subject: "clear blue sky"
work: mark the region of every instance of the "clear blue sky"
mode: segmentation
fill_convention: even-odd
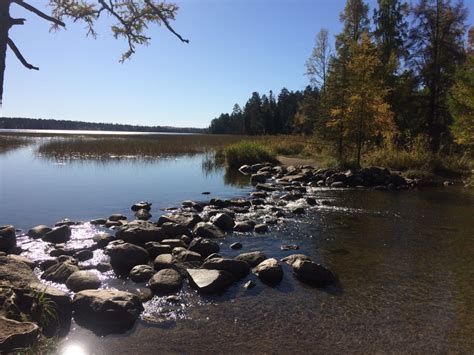
[[[27,18],[26,26],[15,26],[9,34],[29,61],[40,68],[39,72],[26,70],[10,52],[7,58],[4,101],[0,116],[50,118],[96,122],[109,122],[137,124],[206,127],[215,116],[231,110],[234,103],[243,105],[253,91],[264,93],[272,89],[276,93],[283,87],[293,90],[302,89],[309,83],[304,74],[304,64],[311,51],[315,35],[322,26],[328,28],[332,36],[340,31],[339,14],[345,5],[345,0],[175,0],[181,6],[177,18],[173,24],[176,30],[190,40],[191,44],[183,44],[164,28],[151,27],[152,44],[147,47],[139,47],[132,59],[124,64],[117,62],[126,47],[125,41],[113,39],[108,26],[110,22],[103,18],[98,24],[99,39],[86,38],[83,24],[69,22],[65,31],[49,33],[49,23],[12,4],[13,16]],[[31,4],[48,12],[45,0],[30,0]],[[474,1],[464,1],[470,11],[469,23],[473,23]],[[369,0],[371,15],[376,1]]]

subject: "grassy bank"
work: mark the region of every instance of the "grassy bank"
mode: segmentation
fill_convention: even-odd
[[[21,137],[5,135],[1,135],[0,138],[0,154],[15,149],[19,148],[28,144],[29,143],[28,139]]]

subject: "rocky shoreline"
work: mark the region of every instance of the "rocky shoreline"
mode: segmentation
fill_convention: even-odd
[[[318,188],[359,188],[392,191],[431,186],[443,186],[443,182],[417,179],[410,180],[388,170],[375,167],[343,172],[332,169],[315,169],[310,166],[286,167],[263,163],[250,166],[242,166],[239,170],[248,176],[255,188],[247,198],[225,200],[214,198],[206,202],[183,201],[181,207],[165,212],[153,223],[150,202],[138,202],[131,207],[136,219],[129,222],[126,216],[117,214],[87,222],[60,221],[52,228],[45,225],[36,226],[22,236],[13,226],[0,226],[0,340],[0,352],[32,346],[42,337],[61,336],[68,333],[72,317],[79,324],[100,334],[118,333],[130,329],[143,311],[143,304],[155,296],[164,297],[170,302],[179,301],[177,294],[186,283],[198,292],[204,294],[223,293],[230,285],[238,283],[249,290],[256,284],[246,278],[252,272],[261,282],[271,287],[278,284],[283,276],[282,262],[290,265],[295,279],[315,287],[326,287],[338,283],[338,277],[326,267],[314,262],[304,254],[290,254],[280,261],[257,250],[246,250],[242,243],[234,243],[230,247],[236,250],[242,249],[243,253],[232,259],[219,255],[223,238],[230,234],[263,234],[269,232],[286,218],[305,214],[309,209],[329,202],[318,198]],[[144,286],[141,292],[134,293],[104,288],[99,274],[111,271],[119,278],[127,278]],[[44,247],[47,256],[31,261],[20,254],[27,252],[17,245],[17,239],[23,237]],[[76,227],[87,223],[100,229],[85,237],[76,235]],[[281,250],[296,250],[298,246],[284,245]],[[55,284],[64,284],[68,292],[53,286]],[[98,254],[103,256],[98,263],[92,262]]]

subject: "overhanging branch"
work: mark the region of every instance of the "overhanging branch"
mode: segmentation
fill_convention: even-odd
[[[9,38],[8,39],[8,45],[22,64],[27,68],[31,70],[39,70],[39,68],[34,66],[29,63],[28,63],[19,50],[16,46],[14,42]]]
[[[13,0],[12,2],[34,13],[40,17],[53,23],[60,26],[65,27],[65,23],[53,17],[49,16],[41,11],[30,5],[26,3],[22,0]]]
[[[184,39],[181,35],[174,30],[160,10],[149,0],[145,0],[145,3],[151,8],[155,11],[155,13],[161,20],[164,24],[167,29],[172,33],[181,41],[185,43],[189,43],[189,39]]]

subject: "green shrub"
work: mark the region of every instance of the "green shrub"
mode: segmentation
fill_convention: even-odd
[[[230,145],[224,148],[223,152],[227,163],[229,167],[234,168],[238,168],[243,165],[246,164],[250,165],[265,162],[271,162],[276,163],[275,153],[271,151],[271,150],[256,142],[246,141],[242,141],[237,143]]]

